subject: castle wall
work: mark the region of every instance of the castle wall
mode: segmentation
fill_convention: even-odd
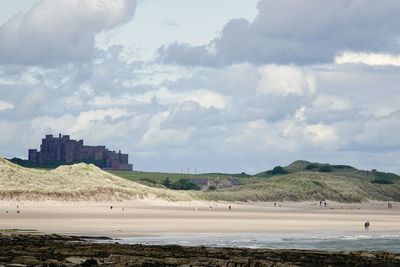
[[[78,144],[69,142],[65,144],[65,162],[70,163],[74,162],[76,154],[77,149],[77,145]]]
[[[42,139],[42,143],[40,147],[40,153],[35,149],[29,149],[28,154],[29,160],[35,163],[44,164],[67,163],[79,162],[80,161],[92,162],[103,168],[117,169],[122,170],[132,170],[132,164],[128,164],[128,154],[117,153],[114,151],[110,151],[104,146],[83,146],[83,140],[75,141],[77,140],[71,140],[69,135],[60,135],[58,137],[54,137],[51,135],[46,135],[44,139]]]
[[[38,153],[37,149],[29,149],[28,152],[28,160],[33,162],[34,163],[39,163],[39,151]]]

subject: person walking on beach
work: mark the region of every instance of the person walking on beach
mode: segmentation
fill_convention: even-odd
[[[370,223],[368,220],[367,223],[366,221],[364,225],[365,229],[365,230],[369,230],[370,224]]]
[[[229,211],[231,211],[231,205],[228,206]]]

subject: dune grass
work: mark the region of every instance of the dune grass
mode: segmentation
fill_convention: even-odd
[[[161,185],[167,177],[171,182],[175,182],[181,179],[202,178],[220,179],[232,177],[236,177],[243,180],[240,181],[246,182],[252,176],[248,175],[234,174],[216,173],[194,174],[171,173],[157,172],[132,171],[126,171],[108,170],[106,171],[112,174],[129,180],[147,185],[154,186]]]
[[[0,198],[7,199],[23,198],[29,200],[45,199],[90,200],[125,199],[154,199],[177,200],[189,200],[192,198],[185,192],[173,192],[169,190],[149,187],[144,185],[127,180],[104,171],[95,166],[82,163],[73,165],[65,165],[49,171],[30,169],[19,166],[0,158]]]
[[[52,170],[41,170],[25,168],[0,158],[0,199],[15,199],[38,200],[48,199],[65,200],[102,200],[147,199],[177,201],[205,200],[210,201],[288,201],[323,200],[330,200],[342,202],[358,202],[371,200],[400,201],[400,182],[396,176],[389,175],[394,182],[393,184],[379,184],[370,182],[375,178],[371,173],[363,171],[323,173],[319,172],[299,171],[294,173],[269,177],[251,177],[245,176],[241,178],[243,185],[237,188],[209,191],[179,191],[162,188],[161,182],[168,177],[172,182],[183,178],[200,177],[204,178],[213,177],[232,177],[227,174],[207,174],[191,175],[150,172],[138,172],[104,171],[95,166],[82,163],[73,165],[61,166]],[[157,186],[150,187],[142,184],[153,180]]]
[[[260,180],[258,182],[246,184],[238,188],[221,190],[212,192],[204,192],[204,198],[211,200],[238,201],[295,201],[318,200],[331,200],[341,202],[359,202],[371,200],[396,201],[400,201],[400,184],[385,185],[375,184],[355,178],[349,178],[322,173],[317,173],[301,172],[299,173],[291,174]]]

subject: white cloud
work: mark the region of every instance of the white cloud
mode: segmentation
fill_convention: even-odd
[[[400,112],[396,112],[390,116],[373,120],[366,122],[360,134],[356,136],[356,140],[365,145],[380,147],[381,146],[391,147],[394,149],[400,147],[400,138],[397,136],[400,131]]]
[[[228,126],[223,137],[222,143],[219,149],[224,154],[236,154],[239,150],[241,154],[247,155],[251,154],[276,153],[289,153],[295,151],[298,146],[298,142],[293,142],[294,140],[286,137],[284,132],[286,127],[286,122],[269,123],[264,120],[255,120],[246,122],[238,123]]]
[[[335,129],[331,126],[322,124],[312,124],[314,125],[309,125],[305,126],[304,131],[306,138],[310,140],[314,143],[319,144],[326,147],[335,146],[335,143],[339,138],[336,133]]]
[[[170,105],[181,104],[185,102],[194,102],[204,108],[208,108],[225,109],[229,103],[228,97],[213,91],[206,89],[193,90],[184,92],[180,91],[174,91],[163,87],[156,90],[148,91],[142,94],[132,94],[134,93],[127,94],[117,97],[112,97],[108,95],[98,96],[94,97],[94,100],[91,104],[95,106],[107,107],[114,106],[148,104],[156,101],[163,105]]]
[[[100,121],[107,119],[111,120],[115,120],[122,117],[127,116],[128,114],[125,110],[118,108],[112,108],[108,109],[103,109],[93,110],[81,112],[77,118],[75,119],[74,124],[69,130],[69,132],[74,133],[76,133],[89,128],[94,124]]]
[[[335,63],[340,64],[345,64],[349,63],[358,64],[362,64],[374,66],[384,66],[389,65],[396,66],[400,66],[400,56],[390,55],[392,54],[370,53],[363,53],[349,52],[345,52],[340,54],[335,57]]]
[[[111,29],[127,21],[132,18],[136,7],[136,0],[41,0],[32,7],[28,12],[18,14],[0,26],[0,58],[3,64],[53,65],[74,62],[85,62],[91,60],[94,52],[95,34],[105,30]]]
[[[106,120],[114,121],[123,117],[128,116],[128,114],[125,110],[118,108],[112,108],[108,109],[100,109],[84,111],[78,114],[76,117],[70,114],[65,114],[61,116],[57,117],[51,116],[42,116],[34,118],[31,123],[32,127],[43,133],[47,132],[54,133],[61,132],[73,134],[81,133],[89,130],[97,124],[102,122]]]
[[[351,103],[349,100],[342,97],[337,96],[333,95],[329,95],[321,94],[320,96],[319,94],[311,105],[319,111],[325,110],[328,111],[340,111],[347,110],[351,109]]]
[[[11,103],[4,101],[0,100],[0,111],[2,110],[13,109],[14,107],[15,106]]]
[[[152,116],[149,123],[149,127],[142,137],[140,144],[141,146],[146,147],[179,146],[186,145],[191,137],[191,133],[190,129],[183,129],[163,128],[162,126],[165,121],[169,118],[170,114],[169,112],[162,112]]]
[[[387,0],[377,5],[375,0],[337,0],[328,2],[317,0],[260,0],[258,4],[258,16],[252,21],[239,17],[228,22],[214,39],[206,45],[192,45],[188,43],[174,42],[159,49],[160,57],[164,62],[185,65],[220,66],[249,62],[259,65],[272,63],[277,64],[317,64],[331,62],[337,53],[348,50],[375,53],[399,53],[399,42],[400,24],[398,17],[400,10],[400,3],[396,0]]]
[[[257,88],[257,91],[264,94],[269,95],[285,96],[292,95],[298,95],[300,96],[315,93],[316,89],[315,80],[312,75],[297,67],[291,66],[266,65],[259,68],[258,71],[260,78]]]
[[[192,101],[198,103],[201,107],[208,108],[213,107],[221,110],[226,108],[227,104],[227,102],[226,97],[220,94],[204,89],[200,90],[198,90],[193,92],[192,94],[188,95],[182,97],[183,101]]]

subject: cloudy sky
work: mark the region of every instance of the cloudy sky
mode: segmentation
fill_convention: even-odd
[[[128,153],[135,170],[172,171],[208,172],[214,171],[255,173],[279,165],[285,165],[296,159],[352,165],[361,168],[371,168],[400,173],[400,36],[400,1],[348,0],[323,1],[318,0],[19,0],[2,0],[0,4],[0,156],[27,158],[27,148],[38,148],[44,134],[70,134],[72,138],[83,139],[90,145],[105,144],[108,148]]]

